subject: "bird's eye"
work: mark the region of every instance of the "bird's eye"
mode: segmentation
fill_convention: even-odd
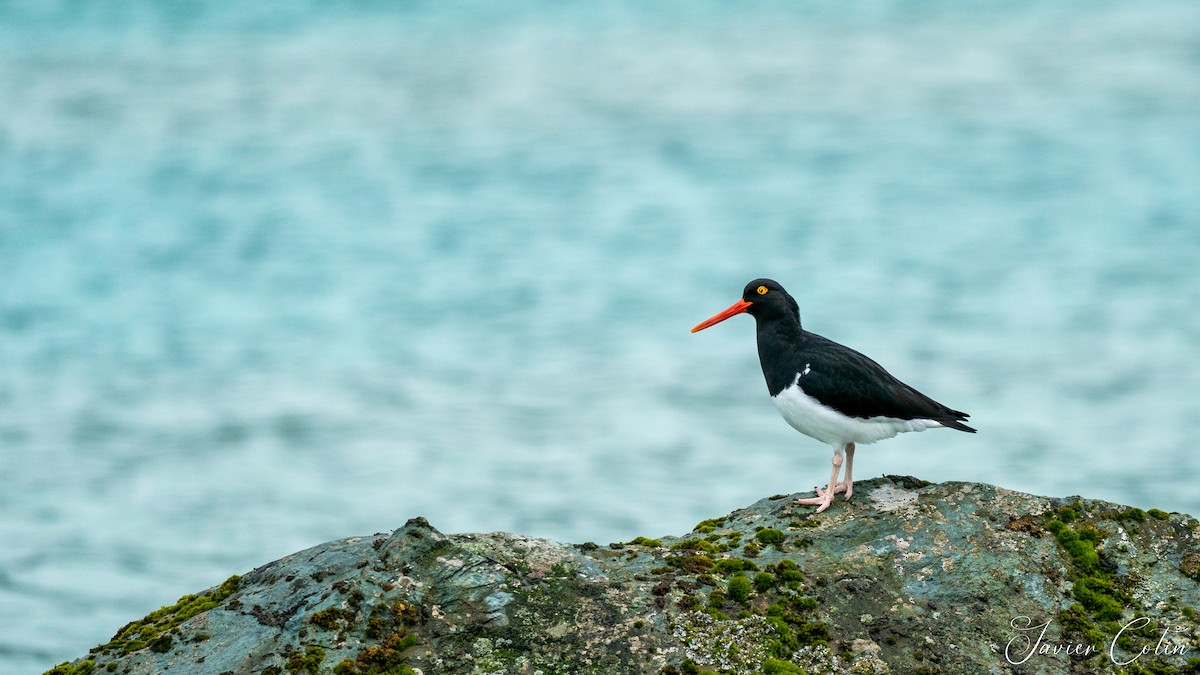
[[[768,292],[768,288],[765,286],[759,286],[756,290],[759,295],[764,295]]]

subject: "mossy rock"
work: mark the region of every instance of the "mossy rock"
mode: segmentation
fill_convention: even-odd
[[[446,535],[417,518],[392,533],[338,540],[283,558],[133,621],[87,656],[47,671],[56,675],[191,673],[402,675],[442,673],[710,673],[733,674],[980,672],[1185,672],[1197,670],[1194,641],[1200,632],[1200,535],[1191,517],[1079,498],[1054,500],[975,483],[933,484],[909,477],[887,477],[857,482],[854,497],[818,514],[785,498],[768,498],[732,513],[703,521],[684,536],[637,537],[623,544],[574,546],[506,533]],[[1050,653],[1034,654],[1018,668],[1006,660],[1005,646],[1020,638],[1012,623],[1019,617],[1047,626],[1046,643],[1076,642],[1104,647],[1086,658]],[[1153,654],[1165,626],[1165,647],[1184,651]],[[1151,653],[1119,667],[1112,660],[1130,660],[1149,644]],[[1121,630],[1140,616],[1148,623]]]

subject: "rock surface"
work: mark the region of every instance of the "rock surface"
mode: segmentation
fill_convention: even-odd
[[[1200,535],[1195,518],[1079,498],[1051,499],[973,483],[929,484],[910,477],[888,476],[858,483],[852,502],[840,501],[819,516],[781,495],[702,523],[690,534],[607,545],[570,545],[505,533],[444,535],[418,517],[392,533],[334,541],[288,556],[129,624],[83,659],[58,666],[51,673],[424,673],[799,673],[1200,672]]]

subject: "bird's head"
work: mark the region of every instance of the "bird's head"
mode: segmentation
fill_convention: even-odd
[[[761,278],[749,282],[744,289],[742,298],[725,310],[707,319],[690,330],[694,333],[709,327],[740,313],[748,313],[759,320],[776,317],[787,318],[798,318],[799,313],[798,304],[778,283],[771,279]]]

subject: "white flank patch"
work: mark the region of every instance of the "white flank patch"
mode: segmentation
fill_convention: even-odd
[[[803,392],[796,378],[798,383],[788,387],[772,398],[784,419],[796,430],[817,440],[839,447],[847,443],[867,444],[892,437],[902,432],[921,431],[929,428],[942,426],[939,422],[925,419],[906,420],[889,417],[856,418],[845,415],[825,405]]]

